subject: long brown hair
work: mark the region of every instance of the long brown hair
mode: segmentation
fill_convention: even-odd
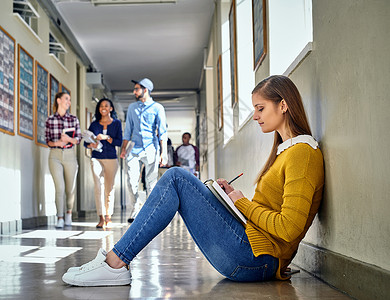
[[[308,122],[300,94],[296,86],[288,77],[280,75],[273,75],[261,81],[252,91],[252,95],[257,94],[268,100],[272,101],[275,105],[279,104],[284,99],[288,107],[288,108],[285,114],[286,117],[285,122],[291,137],[305,134],[307,135],[311,135],[311,130]],[[273,146],[270,155],[263,168],[256,180],[257,183],[261,178],[270,168],[276,159],[277,155],[277,148],[283,141],[279,133],[275,130]]]
[[[58,104],[57,99],[62,97],[64,95],[69,93],[66,92],[58,92],[55,96],[55,100],[53,104],[53,113],[56,113],[58,109]]]

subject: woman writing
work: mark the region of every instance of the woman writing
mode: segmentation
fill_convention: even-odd
[[[111,285],[130,284],[131,278],[128,266],[137,254],[160,232],[166,227],[178,211],[197,245],[216,270],[229,279],[237,281],[260,281],[286,278],[285,272],[296,252],[299,244],[311,224],[320,204],[324,182],[323,156],[311,134],[299,92],[291,80],[284,76],[271,76],[258,84],[252,93],[252,102],[254,109],[253,119],[261,126],[263,132],[275,132],[274,144],[268,160],[259,175],[253,201],[248,200],[240,191],[236,190],[223,179],[218,180],[234,204],[248,220],[245,227],[231,215],[206,187],[193,175],[179,168],[171,168],[160,179],[135,220],[123,236],[108,253],[101,249],[95,259],[79,268],[71,268],[63,276],[63,281],[69,284],[85,286],[96,285]]]
[[[78,166],[75,147],[81,140],[81,134],[79,122],[76,116],[72,115],[67,112],[71,104],[71,99],[69,94],[61,92],[55,95],[55,100],[53,109],[54,114],[48,117],[46,121],[45,136],[47,145],[50,147],[49,162],[49,167],[55,186],[55,200],[57,212],[57,228],[62,228],[65,226],[71,226],[72,220],[72,210],[74,202],[75,192],[76,177],[78,170]],[[65,220],[64,219],[64,205],[66,209]],[[66,199],[65,206],[64,204],[64,198]]]
[[[114,205],[114,182],[118,167],[117,153],[115,147],[120,147],[122,143],[122,133],[121,122],[116,117],[115,107],[110,99],[104,98],[97,103],[95,114],[95,121],[90,124],[89,129],[96,137],[98,143],[84,143],[85,147],[93,149],[91,161],[91,166],[94,182],[94,189],[97,214],[99,217],[99,223],[95,226],[102,229],[104,225],[109,227],[111,224],[111,217],[113,213]],[[101,179],[104,178],[104,201],[102,204],[101,191]],[[99,148],[99,141],[102,145],[102,149]]]

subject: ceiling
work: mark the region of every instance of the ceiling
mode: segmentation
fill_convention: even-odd
[[[77,41],[79,48],[84,54],[92,65],[93,70],[103,74],[103,81],[108,90],[112,92],[113,99],[125,109],[134,100],[131,80],[146,77],[150,78],[154,83],[155,89],[152,95],[154,99],[179,110],[189,106],[195,105],[189,98],[197,100],[194,95],[199,88],[204,61],[204,55],[208,42],[214,8],[214,0],[182,0],[170,1],[176,3],[166,3],[95,6],[92,2],[103,0],[49,0],[55,12],[67,26],[70,32]],[[119,2],[125,0],[108,0],[112,2]]]

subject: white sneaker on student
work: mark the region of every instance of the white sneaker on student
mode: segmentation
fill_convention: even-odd
[[[63,228],[64,226],[64,220],[65,219],[61,218],[57,220],[57,223],[55,227],[58,228]]]
[[[72,224],[72,213],[66,213],[65,216],[65,226],[71,226]]]
[[[95,259],[90,262],[85,264],[78,268],[71,268],[63,275],[62,279],[65,283],[77,286],[104,286],[127,285],[131,283],[131,272],[125,267],[118,269],[114,269],[109,266],[105,261],[107,253],[104,249],[100,249]]]
[[[84,264],[79,267],[72,267],[68,268],[67,272],[65,273],[79,271],[83,268],[85,268],[89,265],[93,264],[98,257],[100,257],[104,256],[104,261],[107,254],[107,253],[104,249],[100,248],[97,255],[95,259],[89,262]]]

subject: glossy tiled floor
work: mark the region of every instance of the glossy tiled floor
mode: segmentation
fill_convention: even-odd
[[[95,257],[98,248],[110,249],[127,228],[125,215],[114,218],[114,228],[95,230],[95,220],[77,220],[70,229],[56,230],[53,226],[42,227],[13,236],[0,236],[0,299],[147,299],[279,299],[290,300],[299,299],[338,300],[350,298],[321,282],[303,271],[294,275],[290,281],[284,282],[275,281],[262,283],[236,283],[225,279],[210,266],[193,242],[180,218],[176,217],[163,233],[150,243],[131,264],[133,280],[131,286],[82,288],[69,286],[62,282],[61,277],[68,267],[80,265]]]

